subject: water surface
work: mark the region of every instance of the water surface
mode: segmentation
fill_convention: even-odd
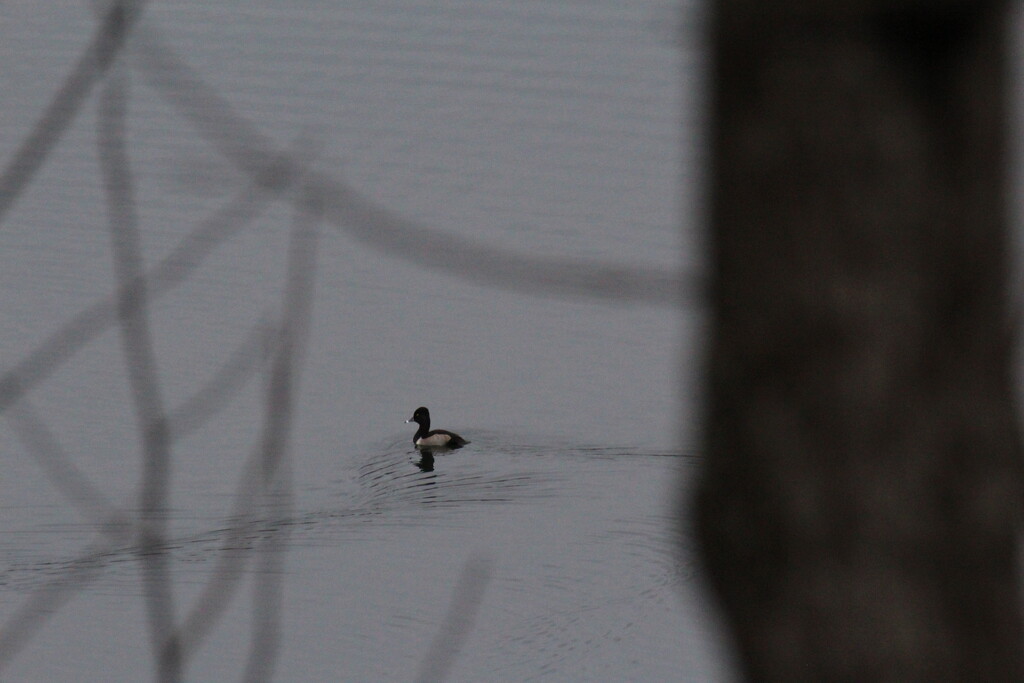
[[[301,365],[293,430],[277,495],[247,502],[235,494],[263,427],[266,371],[242,377],[232,398],[175,425],[165,546],[176,622],[202,612],[203,588],[230,575],[241,579],[187,664],[187,680],[234,680],[245,670],[261,587],[279,581],[278,680],[410,680],[429,664],[465,568],[478,568],[471,627],[450,671],[452,680],[708,679],[723,678],[707,608],[693,599],[693,566],[675,544],[679,481],[693,468],[693,385],[699,312],[692,306],[525,294],[445,271],[444,257],[426,265],[379,250],[329,222],[319,225],[311,325]],[[699,184],[694,127],[699,118],[699,54],[677,26],[695,25],[694,15],[665,3],[501,2],[244,3],[150,2],[127,61],[127,145],[144,259],[151,268],[201,223],[246,195],[253,178],[182,110],[201,90],[168,89],[176,74],[142,67],[157,38],[263,139],[380,206],[441,236],[521,255],[612,264],[644,273],[677,272],[699,264],[691,217]],[[7,632],[53,585],[74,587],[32,613],[45,615],[4,668],[4,680],[140,680],[153,666],[137,542],[124,534],[138,517],[142,457],[120,334],[110,325],[33,387],[26,398],[62,451],[127,521],[110,525],[101,509],[67,497],[8,420],[0,432],[4,456],[0,487],[0,617]],[[0,360],[8,371],[85,308],[109,299],[115,283],[99,156],[94,92],[0,227]],[[172,412],[189,402],[260,326],[282,312],[295,195],[260,196],[261,209],[148,309],[163,404]],[[4,68],[0,73],[0,159],[9,160],[96,28],[87,3],[40,15],[29,3],[8,3],[0,30]],[[423,464],[403,422],[418,405],[430,406],[436,426],[457,430],[473,443]]]

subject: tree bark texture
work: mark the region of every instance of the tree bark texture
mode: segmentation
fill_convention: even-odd
[[[1006,193],[1006,2],[879,0],[825,2],[722,0],[713,9],[711,260],[711,336],[707,369],[706,462],[695,496],[696,529],[709,579],[735,638],[741,671],[752,680],[797,681],[1024,680],[1018,540],[1022,498],[1021,449],[1014,375]]]

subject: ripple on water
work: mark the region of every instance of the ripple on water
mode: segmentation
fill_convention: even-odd
[[[479,504],[518,503],[555,494],[558,473],[539,468],[529,461],[502,459],[504,454],[488,445],[486,440],[455,450],[441,449],[426,453],[416,450],[403,440],[400,445],[393,443],[380,451],[368,454],[356,469],[360,491],[357,505],[384,510],[401,517],[406,512],[419,513],[423,507],[455,508]]]
[[[243,520],[191,520],[209,528],[175,537],[166,546],[179,581],[206,582],[225,555],[247,556],[265,540],[285,533],[285,547],[343,547],[350,557],[369,553],[368,569],[428,561],[441,551],[457,558],[477,546],[494,555],[495,569],[469,646],[462,656],[501,676],[525,680],[568,671],[601,679],[607,671],[588,671],[591,653],[606,651],[594,660],[608,662],[608,648],[621,650],[622,659],[671,653],[674,645],[650,630],[678,608],[674,596],[679,583],[688,579],[689,569],[678,562],[667,490],[672,476],[687,459],[665,457],[669,453],[562,443],[510,443],[497,433],[474,435],[474,442],[463,449],[434,454],[433,469],[422,468],[421,456],[403,439],[367,448],[349,462],[333,496],[324,499],[322,482],[316,485],[318,505],[284,515],[272,508]],[[128,579],[137,584],[138,547],[121,546],[76,559],[30,563],[0,573],[0,590],[33,588],[87,568],[104,576],[91,590],[109,590],[111,580],[123,589]],[[391,594],[404,574],[395,569],[388,587],[374,586],[372,577],[360,577],[358,565],[337,570],[366,593],[361,614],[384,608],[380,621],[398,642],[413,641],[432,631],[440,606],[407,596],[407,604],[395,605]],[[358,630],[341,641],[361,642]],[[287,580],[304,581],[300,573]]]
[[[492,629],[480,628],[487,642],[476,641],[482,667],[490,667],[506,678],[530,680],[568,671],[575,676],[602,679],[628,677],[631,670],[642,670],[641,662],[659,661],[670,662],[678,658],[677,628],[679,583],[689,580],[693,568],[680,562],[671,492],[682,458],[650,457],[664,455],[631,449],[578,448],[561,451],[553,458],[567,464],[578,476],[550,508],[549,525],[555,528],[547,535],[533,531],[525,537],[537,548],[534,556],[543,562],[526,558],[509,566],[507,560],[493,587],[501,610],[490,618],[500,625]],[[614,671],[591,669],[591,661],[608,663],[610,650],[622,667]]]

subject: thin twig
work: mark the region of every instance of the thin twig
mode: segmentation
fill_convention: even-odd
[[[290,483],[278,470],[284,458],[287,434],[290,429],[295,376],[308,331],[311,312],[316,232],[307,211],[296,220],[290,241],[289,262],[286,277],[287,287],[282,309],[283,322],[277,326],[270,381],[268,385],[262,436],[257,447],[246,462],[235,493],[230,525],[221,545],[222,551],[207,583],[182,622],[179,635],[183,658],[188,659],[198,650],[209,630],[227,607],[237,590],[241,574],[248,559],[248,553],[239,549],[243,536],[257,525],[251,513],[270,496],[274,501],[290,503]],[[279,588],[263,597],[270,610],[276,616]],[[250,670],[255,675],[268,669],[269,662],[256,661],[250,657]],[[283,557],[276,547],[265,550],[279,558],[262,567],[275,574],[279,569],[269,565]],[[265,629],[263,635],[254,636],[254,642],[266,641],[273,630]],[[283,534],[284,530],[270,530],[271,538]],[[274,653],[262,646],[263,656]]]
[[[539,296],[603,301],[625,305],[642,304],[677,308],[681,300],[697,306],[703,299],[703,277],[687,277],[674,270],[524,254],[498,248],[463,235],[456,236],[423,225],[376,204],[337,177],[321,172],[309,174],[300,200],[319,203],[325,219],[350,236],[375,249],[427,269],[433,269],[483,285]],[[269,159],[283,158],[270,139],[260,133],[253,123],[241,115],[168,46],[154,26],[138,26],[138,39],[131,47],[151,85],[209,142],[240,170],[250,175],[262,169]]]
[[[169,413],[169,431],[174,441],[178,441],[211,421],[229,401],[259,369],[266,360],[275,330],[269,322],[269,317],[265,316],[246,334],[243,340],[202,386]]]
[[[13,430],[34,461],[42,468],[48,479],[76,509],[81,516],[103,526],[112,524],[119,528],[124,528],[129,525],[129,520],[122,510],[110,501],[86,476],[62,447],[56,436],[48,427],[25,396],[10,408],[6,415]]]
[[[0,376],[0,412],[46,378],[81,349],[117,322],[119,313],[130,314],[141,302],[130,294],[141,286],[146,286],[149,302],[157,299],[183,283],[204,261],[207,256],[253,220],[267,207],[271,200],[291,187],[293,175],[283,163],[271,160],[258,176],[223,207],[201,222],[164,258],[149,271],[120,287],[115,294],[86,308],[36,346],[26,357]]]
[[[212,627],[224,612],[237,591],[243,569],[248,561],[250,548],[243,548],[243,538],[260,527],[252,512],[262,502],[261,485],[263,466],[263,443],[255,448],[247,459],[234,494],[229,526],[225,529],[215,565],[209,573],[210,577],[181,622],[177,638],[181,644],[182,657],[185,662],[196,653]]]
[[[89,561],[90,557],[108,552],[113,546],[104,544],[82,554],[70,567],[70,571],[63,573],[49,582],[41,589],[35,590],[7,622],[0,632],[0,670],[9,663],[37,630],[66,603],[70,600],[72,595],[97,577],[101,564]],[[103,533],[110,534],[112,528],[105,528]]]
[[[128,33],[141,14],[145,2],[116,2],[102,12],[101,20],[94,36],[29,133],[6,168],[0,174],[0,224],[8,211],[46,159],[56,143],[80,110],[89,92],[115,59],[124,46]]]
[[[109,70],[101,93],[98,132],[100,167],[108,208],[116,277],[121,298],[118,307],[125,361],[138,428],[142,438],[143,469],[140,496],[141,520],[138,556],[142,569],[144,590],[152,644],[156,655],[158,680],[170,683],[181,679],[180,653],[174,638],[173,589],[165,546],[171,458],[171,448],[167,419],[162,400],[155,353],[148,319],[147,286],[142,278],[143,264],[132,180],[125,140],[125,121],[127,102],[126,71],[119,65]]]
[[[487,557],[478,555],[468,559],[455,586],[448,610],[422,662],[416,680],[425,683],[436,683],[447,678],[463,646],[468,638],[493,571],[493,561]]]
[[[318,226],[321,216],[316,202],[300,202],[289,242],[287,275],[280,343],[272,368],[267,397],[265,422],[267,426],[263,466],[262,491],[274,504],[274,508],[283,519],[290,515],[293,499],[289,462],[287,458],[289,437],[293,426],[301,365],[311,321]],[[273,529],[261,542],[253,603],[254,625],[252,644],[243,681],[269,681],[272,677],[280,644],[280,606],[288,526]]]

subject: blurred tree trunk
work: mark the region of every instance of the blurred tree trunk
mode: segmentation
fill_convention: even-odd
[[[712,230],[711,341],[707,380],[706,467],[696,493],[697,530],[708,574],[737,642],[742,673],[754,680],[1023,680],[1020,576],[1017,549],[1022,491],[1008,276],[1010,251],[1006,214],[1006,3],[989,1],[839,0],[832,2],[722,0],[713,8]]]

